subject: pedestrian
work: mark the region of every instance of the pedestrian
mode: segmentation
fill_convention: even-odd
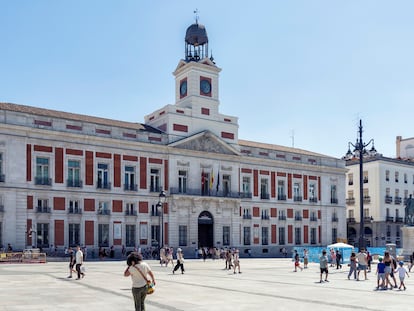
[[[376,269],[377,279],[377,290],[381,287],[382,289],[386,289],[387,288],[386,284],[385,273],[385,264],[383,263],[383,259],[384,258],[380,257],[378,258],[379,262],[377,265],[377,271]]]
[[[225,254],[226,268],[226,269],[230,270],[232,267],[232,258],[231,249],[227,249]]]
[[[73,247],[69,247],[68,252],[67,250],[69,257],[69,274],[68,278],[72,278],[72,273],[74,270],[73,268],[75,264],[75,259],[74,252],[72,248]]]
[[[180,267],[181,269],[181,273],[184,274],[184,257],[182,253],[182,249],[180,248],[178,248],[176,253],[177,261],[175,266],[173,270],[173,275]]]
[[[410,261],[409,272],[411,272],[411,268],[413,267],[414,257],[414,251],[410,256]]]
[[[331,259],[330,264],[331,262],[330,267],[334,267],[334,266],[336,262],[336,254],[334,250],[332,249],[330,249],[330,261]]]
[[[14,251],[13,250],[13,249],[10,243],[8,243],[7,251],[10,252]]]
[[[326,251],[327,250],[323,250],[322,254],[319,259],[320,263],[320,283],[323,283],[322,277],[323,275],[324,272],[325,274],[325,282],[329,282],[328,279],[328,259]]]
[[[76,265],[77,276],[77,280],[79,280],[82,276],[82,279],[85,275],[85,273],[81,271],[81,267],[83,263],[83,253],[81,250],[80,246],[78,244],[75,257]]]
[[[236,249],[233,255],[233,260],[234,274],[236,274],[236,267],[238,268],[238,272],[239,274],[241,273],[240,268],[239,251],[240,250]]]
[[[121,253],[123,257],[126,255],[126,249],[125,245],[122,245]]]
[[[361,271],[364,271],[364,274],[365,280],[368,280],[367,275],[367,256],[365,250],[366,249],[361,248],[359,252],[356,257],[357,257],[358,262],[358,266],[357,281],[359,281],[360,280],[359,275]]]
[[[304,265],[304,269],[307,269],[308,267],[308,250],[306,249],[303,250]]]
[[[405,276],[406,274],[408,278],[409,276],[409,275],[405,267],[404,266],[404,262],[402,261],[399,262],[399,266],[395,271],[395,273],[398,273],[400,282],[399,290],[401,290],[401,287],[403,287],[405,291],[406,289],[406,287],[404,283]]]
[[[340,254],[339,250],[336,250],[336,269],[341,269],[342,267],[341,261],[342,257],[341,252]]]
[[[155,278],[153,273],[150,267],[147,263],[142,260],[142,255],[132,252],[127,258],[127,264],[128,266],[124,272],[125,277],[131,276],[132,284],[132,293],[135,307],[135,311],[145,311],[145,300],[147,293],[147,284],[148,280],[147,275],[151,277],[152,282],[155,286]]]
[[[348,281],[353,273],[354,277],[354,280],[358,279],[357,278],[356,274],[357,268],[357,261],[355,252],[352,252],[350,258],[350,262],[349,264],[350,270],[348,274]]]
[[[296,249],[294,252],[294,272],[297,272],[297,268],[300,268],[302,272],[303,268],[300,265],[300,258],[298,253]]]
[[[390,281],[391,273],[396,267],[394,266],[393,259],[389,252],[387,251],[385,251],[383,260],[385,265],[385,275],[386,285],[387,289],[389,284],[390,285],[390,289],[393,289],[393,286]],[[396,282],[394,285],[395,289],[397,287]]]
[[[366,252],[367,256],[367,267],[368,271],[366,272],[370,273],[371,271],[372,256],[371,255],[369,251]]]
[[[282,249],[282,253],[285,258],[287,257],[287,250],[284,246]]]

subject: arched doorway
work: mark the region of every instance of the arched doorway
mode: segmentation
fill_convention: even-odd
[[[214,222],[213,217],[211,213],[207,211],[202,211],[204,212],[201,212],[198,218],[198,246],[201,247],[213,247],[214,245]]]

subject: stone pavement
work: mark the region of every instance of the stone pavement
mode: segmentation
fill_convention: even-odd
[[[382,291],[375,291],[376,280],[375,273],[368,273],[369,281],[347,280],[347,266],[340,270],[330,268],[329,283],[319,283],[319,269],[317,264],[311,263],[308,269],[293,273],[293,263],[288,259],[250,259],[241,258],[242,274],[236,274],[224,269],[224,261],[220,260],[185,260],[186,274],[177,273],[173,276],[171,267],[160,267],[156,261],[149,261],[155,274],[157,283],[156,292],[147,298],[147,311],[174,310],[218,310],[222,311],[257,310],[314,310],[318,309],[341,310],[414,310],[414,278],[406,279],[407,291],[394,290]],[[93,311],[114,310],[134,310],[131,292],[131,279],[123,277],[126,261],[98,262],[86,262],[86,276],[83,280],[67,279],[68,262],[49,262],[45,264],[0,264],[0,311],[81,310]]]

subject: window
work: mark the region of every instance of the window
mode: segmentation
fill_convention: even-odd
[[[49,204],[47,199],[38,199],[37,202],[37,212],[44,213],[49,213],[50,211]]]
[[[0,182],[4,182],[5,180],[3,165],[3,153],[0,153]],[[1,243],[1,239],[0,241],[0,245],[2,245]]]
[[[363,174],[363,183],[368,183],[368,171],[364,171]]]
[[[395,172],[395,182],[398,183],[399,181],[399,172]]]
[[[390,210],[388,207],[386,210],[386,217],[390,217]]]
[[[251,237],[251,228],[249,227],[244,227],[243,230],[244,233],[243,238],[244,245],[250,245],[251,241],[250,243]]]
[[[262,209],[261,212],[261,219],[269,219],[269,213],[268,209]]]
[[[386,170],[385,175],[386,175],[385,178],[386,181],[389,181],[390,175],[390,171],[388,170]]]
[[[285,245],[285,228],[283,227],[279,227],[278,231],[279,235],[279,245]]]
[[[68,231],[69,238],[69,246],[73,247],[81,244],[80,241],[80,224],[69,223],[69,233]]]
[[[332,243],[336,243],[337,241],[337,228],[332,228]]]
[[[103,215],[110,215],[110,210],[109,203],[107,202],[102,201],[98,202],[98,214]]]
[[[125,243],[126,247],[134,247],[136,244],[136,238],[135,240],[136,234],[136,225],[126,225],[125,229],[126,231],[126,238]]]
[[[160,226],[158,225],[152,225],[151,228],[151,235],[152,243],[151,241],[152,246],[158,246],[160,239]]]
[[[80,203],[79,200],[69,200],[69,208],[68,213],[73,214],[77,214],[81,213],[80,207]]]
[[[335,185],[331,185],[331,204],[336,204],[338,203],[337,190],[337,186]]]
[[[229,196],[231,189],[231,180],[230,175],[223,175],[222,179],[223,185],[222,187],[223,191],[223,196]]]
[[[369,212],[369,208],[364,208],[364,218],[369,218],[370,217]]]
[[[223,245],[227,246],[230,245],[230,227],[228,226],[223,226]]]
[[[286,200],[285,187],[285,181],[283,180],[278,180],[278,200]]]
[[[81,174],[80,169],[80,161],[70,160],[68,160],[68,173],[67,186],[70,187],[80,187],[82,186],[80,178]]]
[[[316,211],[315,213],[315,211],[311,211],[310,217],[310,221],[317,221]]]
[[[262,245],[268,245],[269,243],[268,239],[269,233],[269,228],[267,227],[262,227]]]
[[[135,167],[133,166],[125,166],[124,179],[124,190],[131,191],[137,191],[136,176],[135,171]]]
[[[40,185],[51,185],[51,181],[49,177],[49,160],[50,159],[46,158],[37,157],[36,160],[36,171],[35,184]]]
[[[302,201],[301,190],[300,192],[301,187],[301,184],[297,182],[295,182],[294,185],[293,189],[294,191],[294,201],[298,201],[298,202]]]
[[[285,210],[279,210],[278,215],[279,220],[286,220],[286,214]]]
[[[295,220],[298,221],[302,220],[301,211],[295,211]]]
[[[389,225],[387,225],[386,234],[388,238],[391,236],[391,226]]]
[[[244,208],[243,211],[243,219],[251,219],[252,217],[250,211],[250,209],[248,208]]]
[[[125,215],[130,216],[135,216],[137,215],[137,211],[136,211],[134,203],[126,203],[126,206]]]
[[[108,247],[109,245],[109,224],[99,224],[98,227],[98,241],[99,247]]]
[[[268,184],[268,180],[267,178],[263,178],[262,177],[261,182],[260,191],[261,189],[260,198],[263,199],[269,199]]]
[[[396,236],[397,238],[400,237],[400,227],[398,224],[396,227]]]
[[[296,245],[300,245],[301,243],[301,228],[295,228],[295,243]]]
[[[98,163],[98,169],[97,188],[100,189],[110,189],[111,187],[109,181],[109,175],[108,164]]]
[[[349,210],[348,212],[349,218],[354,218],[354,210]]]
[[[155,168],[151,168],[150,171],[150,191],[153,192],[159,192],[161,191],[160,184],[160,170]]]
[[[243,196],[246,197],[251,197],[250,182],[250,177],[244,176],[243,175],[242,184],[242,188]]]
[[[158,208],[156,204],[152,204],[151,209],[151,216],[159,216],[162,214],[160,213],[162,212],[158,211]]]
[[[316,184],[312,183],[309,186],[309,201],[312,202],[317,202],[316,189]]]
[[[187,191],[187,171],[185,170],[179,170],[178,179],[178,192],[181,193],[186,193]]]
[[[396,221],[399,217],[399,210],[397,209],[396,208],[395,213]]]
[[[311,244],[316,244],[317,237],[316,232],[316,228],[311,228],[310,231],[310,236]]]
[[[353,185],[353,175],[354,174],[350,173],[348,175],[348,185]]]
[[[408,182],[408,177],[406,173],[404,173],[404,183],[407,184]]]
[[[37,242],[36,247],[48,248],[49,246],[49,224],[47,223],[38,223],[37,226]]]
[[[187,246],[187,226],[183,225],[180,225],[179,228],[179,246]]]

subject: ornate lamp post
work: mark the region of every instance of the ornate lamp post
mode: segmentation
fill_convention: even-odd
[[[163,218],[164,210],[164,205],[166,201],[166,192],[163,190],[162,190],[159,195],[159,200],[157,204],[156,203],[157,210],[159,214],[160,226],[160,235],[159,248],[161,249],[164,245],[163,246],[164,226],[164,222]]]
[[[368,156],[375,155],[377,152],[374,146],[374,141],[372,138],[368,143],[364,143],[362,139],[363,128],[362,125],[362,120],[361,119],[358,132],[360,137],[356,139],[356,143],[354,144],[350,142],[348,144],[349,147],[344,160],[350,160],[356,157],[359,158],[359,185],[360,207],[360,225],[359,246],[359,250],[365,248],[364,223],[364,205],[363,182],[363,157]],[[368,154],[365,148],[371,144],[372,142],[372,147]],[[351,152],[350,146],[354,146],[354,153]]]

